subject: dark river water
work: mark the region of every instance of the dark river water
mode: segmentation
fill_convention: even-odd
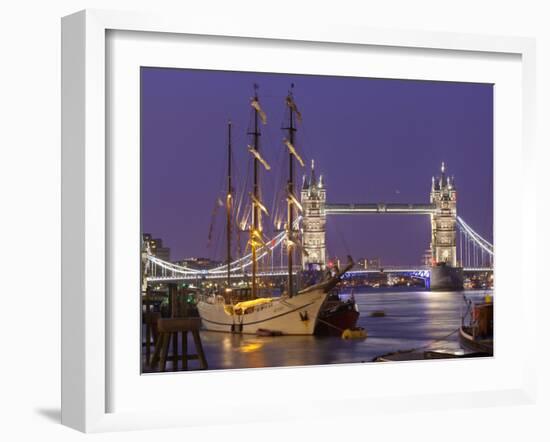
[[[489,291],[435,292],[393,288],[389,289],[356,290],[354,295],[360,311],[358,325],[367,331],[368,337],[364,340],[344,340],[339,337],[298,336],[266,337],[202,331],[201,336],[208,363],[210,369],[226,369],[331,364],[361,362],[370,362],[374,357],[396,351],[424,347],[434,350],[460,351],[457,333],[447,336],[460,326],[465,307],[463,296],[475,300],[482,300],[485,294],[493,294]],[[384,317],[371,317],[371,312],[380,310],[386,312]],[[190,368],[197,368],[197,362],[190,360]]]

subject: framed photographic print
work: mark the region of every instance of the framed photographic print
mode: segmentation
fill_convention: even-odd
[[[525,264],[534,247],[531,210],[535,194],[509,178],[523,175],[532,167],[533,43],[530,39],[342,28],[273,29],[228,23],[86,10],[63,19],[63,340],[62,421],[83,431],[242,422],[339,413],[366,414],[382,406],[390,412],[422,402],[426,407],[464,407],[471,403],[529,402],[534,384],[533,365],[518,359],[513,348],[528,345],[533,334],[534,281],[528,277],[520,288],[509,282],[528,271]],[[236,417],[223,411],[238,406],[248,412]],[[508,211],[509,201],[515,201],[523,210]],[[340,388],[319,388],[331,382]]]

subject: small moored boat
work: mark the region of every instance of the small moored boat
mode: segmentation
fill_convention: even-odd
[[[492,356],[493,354],[493,302],[492,297],[486,297],[485,301],[480,303],[475,303],[465,298],[468,308],[466,314],[463,318],[459,333],[459,339],[462,347],[466,349]],[[469,323],[465,324],[465,320],[469,315]]]
[[[343,331],[349,329],[355,328],[359,317],[359,310],[353,295],[348,299],[343,299],[336,291],[329,294],[324,305],[319,313],[317,324],[315,330],[315,335],[324,336],[341,336]]]

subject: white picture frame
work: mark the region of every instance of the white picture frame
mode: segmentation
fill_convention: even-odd
[[[535,44],[534,39],[409,31],[397,31],[314,25],[291,28],[280,24],[269,26],[234,20],[222,22],[194,17],[157,16],[150,14],[87,10],[63,18],[62,25],[62,344],[62,423],[85,432],[207,424],[218,417],[214,409],[206,416],[207,406],[168,412],[161,409],[122,411],[110,410],[108,397],[113,385],[109,372],[112,359],[108,336],[108,327],[112,320],[108,298],[108,244],[112,239],[108,228],[109,206],[108,164],[106,122],[108,117],[106,68],[109,63],[106,36],[111,31],[160,33],[174,35],[212,36],[292,42],[346,45],[384,48],[423,49],[476,53],[481,58],[486,54],[510,54],[521,58],[521,121],[515,121],[521,128],[521,149],[517,147],[525,177],[534,167]],[[358,401],[362,393],[327,410],[322,406],[327,402],[312,398],[310,409],[299,411],[304,416],[317,416],[329,413],[364,414],[375,410],[402,411],[413,405],[428,408],[468,407],[474,398],[478,405],[494,405],[500,403],[529,403],[533,401],[535,389],[534,360],[526,360],[516,371],[517,378],[500,388],[449,393],[404,394],[396,388],[377,398],[376,404],[368,400]],[[521,187],[520,192],[522,210],[518,219],[521,223],[520,257],[522,263],[535,254],[535,224],[536,189]],[[248,413],[244,421],[258,421],[266,418],[262,408],[269,411],[269,420],[295,416],[291,410],[272,409],[258,397],[255,412]],[[522,311],[536,303],[536,287],[534,278],[526,278],[519,301]],[[256,370],[255,377],[264,380],[275,377],[302,376],[300,369]],[[534,349],[535,323],[522,325],[527,354]],[[200,377],[216,386],[225,381],[223,375],[204,373]],[[357,375],[357,367],[331,367],[312,370],[347,370],[346,374]],[[377,366],[370,369],[376,373],[394,368]],[[527,267],[522,264],[520,272],[527,273]],[[242,376],[242,370],[228,376]],[[164,377],[164,384],[171,382],[169,377]],[[415,363],[407,369],[414,370]]]

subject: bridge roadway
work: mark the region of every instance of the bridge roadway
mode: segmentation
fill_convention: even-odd
[[[368,213],[389,214],[408,214],[429,215],[435,212],[435,205],[429,204],[412,204],[390,203],[377,203],[357,204],[339,203],[331,204],[327,203],[325,207],[325,213],[328,215],[337,215],[360,214]]]
[[[209,274],[208,272],[182,275],[165,275],[151,276],[147,278],[148,282],[159,283],[167,282],[190,281],[206,279],[210,280],[223,279],[227,277],[226,273],[221,272],[213,274]],[[430,271],[430,267],[398,266],[386,267],[379,269],[355,269],[348,272],[347,274],[352,276],[381,273],[396,274],[426,274]],[[258,273],[258,277],[281,277],[287,275],[287,267]],[[466,267],[463,272],[477,273],[493,271],[491,267]],[[240,273],[232,273],[231,278],[246,278],[251,277],[249,273]],[[296,268],[294,274],[297,274],[300,268]]]

